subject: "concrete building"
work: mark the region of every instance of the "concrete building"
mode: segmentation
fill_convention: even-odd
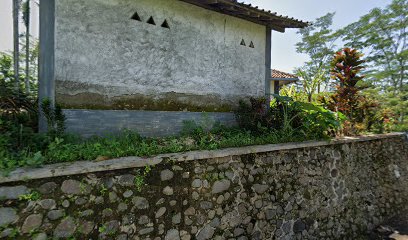
[[[232,0],[50,0],[41,0],[40,7],[40,98],[48,97],[64,107],[67,118],[67,131],[88,135],[119,131],[124,128],[137,130],[144,135],[168,135],[177,132],[182,125],[183,120],[200,119],[203,112],[207,112],[210,118],[229,124],[234,122],[234,117],[231,112],[240,99],[270,94],[271,30],[284,32],[286,28],[303,28],[307,23],[283,16]]]

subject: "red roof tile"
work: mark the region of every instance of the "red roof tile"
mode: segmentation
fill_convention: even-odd
[[[272,74],[272,78],[283,79],[300,79],[295,75],[291,74],[276,70],[277,69],[272,69]]]

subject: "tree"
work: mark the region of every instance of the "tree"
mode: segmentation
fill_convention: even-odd
[[[347,134],[356,134],[361,130],[358,125],[363,123],[365,119],[362,113],[361,102],[367,103],[366,102],[363,96],[359,94],[360,89],[358,83],[362,81],[364,77],[361,72],[364,68],[363,63],[366,61],[361,60],[362,54],[355,49],[345,48],[343,50],[336,53],[331,63],[331,74],[333,79],[336,80],[336,92],[331,96],[331,100],[328,106],[333,111],[342,113],[348,118],[348,122],[345,122],[344,127],[344,132]],[[375,104],[371,104],[366,108],[372,108]]]
[[[12,72],[13,58],[11,55],[4,53],[0,52],[0,87],[10,83],[14,77],[14,73]]]
[[[394,0],[385,9],[375,8],[365,15],[360,18],[360,20],[347,26],[338,32],[349,47],[363,49],[367,56],[367,68],[365,72],[370,83],[374,86],[381,88],[380,94],[386,95],[386,105],[391,106],[395,114],[399,114],[398,119],[400,124],[403,124],[407,111],[405,108],[407,100],[408,90],[407,84],[408,82],[407,72],[408,54],[408,35],[407,31],[408,21],[408,0]]]
[[[376,8],[372,9],[369,13],[361,17],[360,20],[347,26],[343,29],[339,30],[338,34],[342,36],[343,41],[345,41],[347,46],[354,48],[363,49],[367,54],[367,61],[368,65],[366,74],[373,84],[379,85],[384,89],[391,87],[395,94],[402,91],[407,81],[407,72],[408,48],[407,41],[408,35],[407,31],[408,21],[408,0],[393,0],[393,2],[384,9]]]
[[[19,68],[19,20],[20,4],[20,0],[13,0],[13,30],[14,52],[13,56],[14,64],[14,73],[15,87],[16,91],[20,91],[20,87]]]
[[[305,70],[299,68],[299,69],[296,70],[296,74],[302,79],[301,83],[304,91],[307,95],[307,100],[309,103],[313,101],[313,94],[315,94],[318,90],[319,92],[319,85],[323,83],[325,79],[325,75],[326,75],[323,69],[318,69],[317,73],[311,74],[310,74]]]
[[[357,85],[364,77],[360,73],[364,67],[361,65],[365,62],[361,60],[362,54],[355,49],[346,48],[341,51],[336,53],[332,62],[331,65],[332,66],[331,73],[333,79],[337,80],[336,92],[333,97],[336,106],[336,110],[341,112],[350,118],[354,118],[355,109],[358,104],[359,94],[358,96],[359,89]]]
[[[26,95],[30,95],[31,98],[36,98],[38,93],[38,65],[39,45],[38,40],[34,38],[30,38],[29,49],[29,56],[24,50],[19,56],[20,65],[25,62],[28,57],[29,65],[29,77],[30,93]],[[20,89],[23,87],[21,84],[19,89],[16,91],[15,84],[15,80],[14,61],[13,52],[0,52],[0,85],[11,87],[12,85],[13,91],[17,94],[24,92]],[[21,71],[19,75],[19,79],[26,79],[25,72]],[[26,46],[25,40],[20,42],[20,48],[25,50]]]
[[[26,43],[25,44],[26,55],[25,58],[25,90],[27,95],[31,94],[30,93],[30,0],[26,0],[23,5],[23,21],[26,29],[25,38]]]
[[[329,13],[317,19],[308,27],[299,30],[299,32],[302,36],[302,40],[296,44],[297,52],[300,53],[307,54],[310,60],[304,64],[301,68],[297,69],[297,73],[302,77],[304,82],[303,86],[307,86],[304,91],[308,91],[308,95],[313,95],[316,91],[321,92],[321,85],[326,82],[326,88],[329,80],[330,58],[335,52],[335,45],[334,43],[338,37],[331,28],[335,13]]]

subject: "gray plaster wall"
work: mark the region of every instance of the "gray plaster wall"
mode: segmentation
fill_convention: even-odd
[[[179,134],[185,125],[184,121],[190,121],[192,120],[201,125],[211,127],[216,123],[220,123],[226,126],[231,126],[236,125],[235,117],[233,113],[210,113],[188,112],[175,112],[153,111],[136,111],[114,110],[65,110],[64,112],[66,119],[65,123],[67,132],[78,134],[84,137],[90,137],[96,135],[103,136],[109,134],[117,134],[124,130],[131,130],[136,131],[143,136],[153,137],[156,136],[169,136]]]
[[[265,65],[266,27],[248,21],[207,10],[190,4],[175,0],[57,0],[56,5],[56,45],[55,58],[56,100],[66,108],[154,110],[195,111],[230,111],[239,99],[251,96],[263,96],[265,92]],[[136,11],[143,21],[135,21],[130,18]],[[160,27],[164,20],[168,22],[170,29]],[[145,23],[152,16],[157,25]],[[242,39],[246,41],[246,46],[240,45]],[[249,47],[251,40],[255,48]]]

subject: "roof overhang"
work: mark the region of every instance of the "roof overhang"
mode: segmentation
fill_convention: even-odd
[[[281,32],[285,32],[285,28],[302,28],[307,27],[310,23],[296,19],[285,16],[279,15],[270,11],[266,11],[257,7],[255,7],[250,4],[241,3],[236,0],[179,0],[185,2],[214,11],[243,19],[262,25],[269,27],[274,30]]]
[[[299,81],[299,78],[271,78],[271,81]]]
[[[273,81],[277,81],[279,82],[279,86],[282,86],[287,85],[293,83],[295,83],[299,81],[299,78],[272,78],[269,80]]]

